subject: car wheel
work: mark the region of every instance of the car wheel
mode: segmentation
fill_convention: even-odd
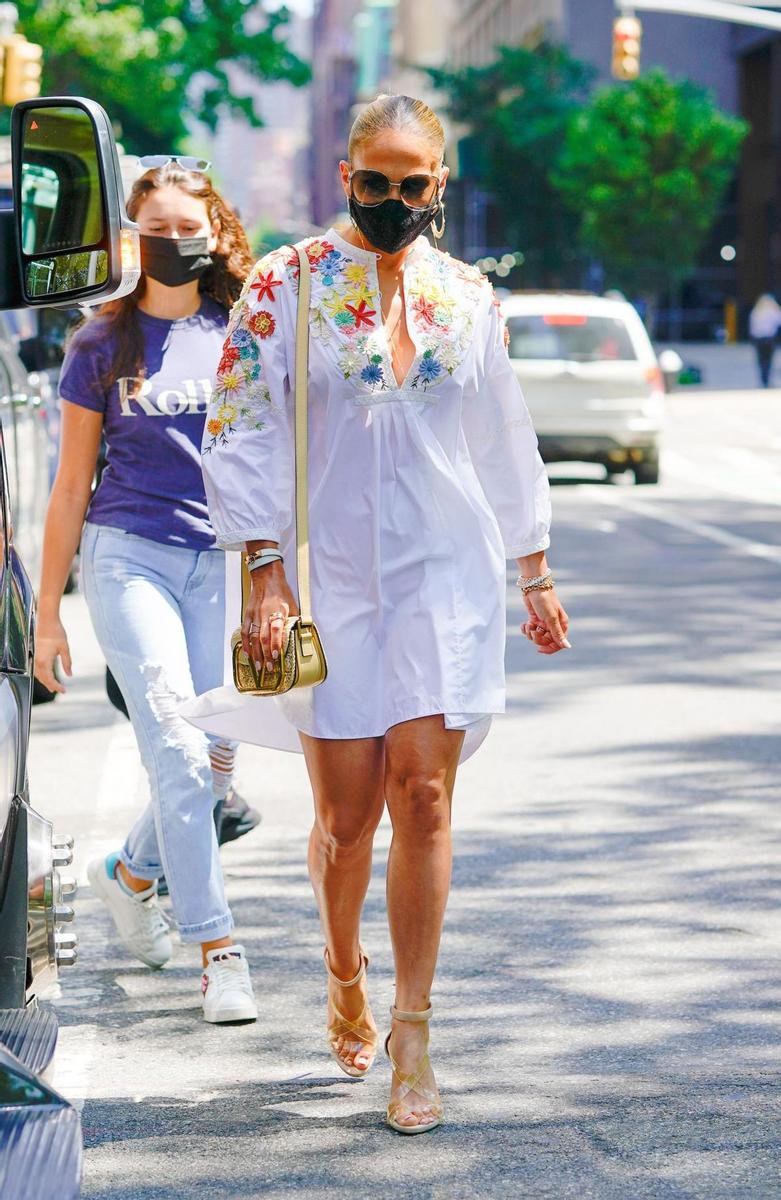
[[[658,459],[636,464],[634,467],[635,485],[651,485],[658,484],[660,475],[659,464]]]
[[[27,809],[18,797],[12,804],[3,834],[3,851],[2,864],[5,877],[3,894],[0,898],[0,1009],[24,1009],[27,987],[28,885],[28,834]]]

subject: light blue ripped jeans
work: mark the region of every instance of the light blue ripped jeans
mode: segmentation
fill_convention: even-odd
[[[183,941],[197,943],[226,937],[234,925],[226,900],[213,817],[214,800],[207,737],[179,716],[178,709],[182,701],[222,683],[225,555],[219,550],[196,551],[164,544],[111,527],[87,523],[81,541],[81,574],[84,593],[99,644],[125,698],[143,763],[149,778],[151,801],[128,836],[119,857],[134,876],[152,881],[165,872],[175,917]]]

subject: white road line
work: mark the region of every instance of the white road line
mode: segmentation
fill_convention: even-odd
[[[664,451],[662,459],[662,474],[674,479],[706,488],[709,492],[727,495],[757,503],[781,504],[781,473],[775,471],[757,455],[736,447],[719,450],[718,459],[729,463],[728,472],[719,473],[717,460],[710,468],[701,463],[673,451]],[[735,467],[741,469],[736,473]]]
[[[584,485],[581,489],[596,500],[600,500],[648,518],[683,530],[694,535],[717,543],[727,547],[736,553],[781,564],[781,547],[755,541],[727,531],[717,526],[697,521],[656,507],[651,504],[627,496],[625,489],[613,490],[609,488]]]
[[[125,719],[114,723],[111,728],[95,794],[93,825],[88,835],[81,834],[76,843],[79,885],[87,887],[86,866],[92,858],[117,850],[124,837],[143,808],[145,797],[146,781],[132,727]]]
[[[91,1024],[78,1026],[62,1026],[59,1031],[52,1080],[52,1086],[66,1098],[80,1113],[89,1095],[89,1078],[97,1050],[97,1025]]]
[[[115,850],[120,842],[117,830],[127,828],[140,807],[138,803],[142,772],[132,727],[125,720],[116,722],[111,726],[95,799],[95,825],[88,838],[80,837],[77,842],[80,886],[87,886],[86,865],[91,858]],[[60,1029],[52,1079],[53,1084],[80,1112],[91,1093],[93,1072],[97,1057],[105,1050],[97,1026],[91,1023],[62,1025]],[[74,1013],[74,1001],[79,1001],[86,1011],[100,1001],[99,991],[89,994],[88,980],[80,981],[75,974],[72,980],[65,976],[59,985],[64,992],[63,1012]],[[77,910],[76,930],[78,935],[79,914]]]

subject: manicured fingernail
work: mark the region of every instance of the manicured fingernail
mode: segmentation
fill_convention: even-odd
[[[271,670],[273,665],[271,662],[267,662],[266,664],[266,668],[267,670]]]
[[[272,657],[275,661],[277,660],[279,656],[279,652],[275,649],[272,653]]]
[[[572,648],[571,644],[568,640],[567,638],[564,638],[561,643],[564,648],[570,649]]]
[[[255,667],[258,672],[261,668],[261,662],[257,660],[255,660]]]

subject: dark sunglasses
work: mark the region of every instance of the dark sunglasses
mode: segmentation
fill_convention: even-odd
[[[158,169],[166,166],[171,163],[175,163],[184,170],[200,172],[208,171],[211,166],[211,162],[207,160],[190,156],[160,155],[138,156],[139,165],[146,170]]]
[[[388,198],[392,187],[398,187],[401,200],[409,208],[425,208],[435,203],[439,192],[439,176],[425,174],[412,174],[397,182],[392,181],[383,173],[372,170],[359,169],[350,172],[349,179],[352,196],[361,204],[367,207],[377,206]]]

